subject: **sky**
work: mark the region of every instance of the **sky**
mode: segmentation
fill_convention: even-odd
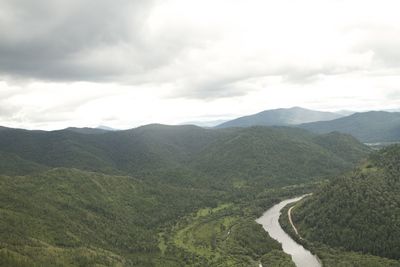
[[[269,109],[297,106],[325,111],[346,110],[362,111],[400,108],[400,1],[393,0],[196,0],[0,0],[0,126],[51,130],[69,127],[93,127],[104,125],[119,129],[131,128],[150,123],[176,124],[225,120]]]

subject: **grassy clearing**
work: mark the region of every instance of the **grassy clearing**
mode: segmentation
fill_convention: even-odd
[[[172,234],[172,243],[181,249],[206,260],[205,266],[247,266],[259,266],[259,263],[264,255],[275,255],[274,251],[281,249],[280,245],[274,240],[270,238],[260,225],[257,224],[252,217],[241,216],[241,209],[234,205],[229,203],[220,205],[213,209],[202,209],[193,215],[187,217],[178,224]],[[288,260],[288,255],[284,254],[275,256],[280,263],[279,257],[284,262]]]

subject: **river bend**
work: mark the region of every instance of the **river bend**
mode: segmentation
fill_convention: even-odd
[[[279,223],[279,217],[283,208],[287,205],[298,201],[307,195],[299,197],[285,200],[275,205],[264,213],[261,217],[256,220],[256,222],[262,225],[264,229],[268,232],[271,237],[276,240],[282,244],[283,251],[291,256],[293,261],[297,267],[320,267],[322,266],[317,257],[307,250],[301,245],[294,241],[282,228]]]

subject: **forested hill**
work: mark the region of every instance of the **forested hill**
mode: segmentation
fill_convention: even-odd
[[[309,187],[300,183],[336,175],[349,169],[370,151],[351,136],[336,133],[327,135],[316,135],[301,129],[257,127],[234,129],[205,129],[193,126],[148,125],[131,130],[90,134],[67,130],[49,132],[14,129],[2,129],[0,135],[0,266],[30,267],[43,266],[223,266],[257,266],[261,258],[263,262],[290,262],[290,258],[280,251],[280,245],[271,239],[254,220],[254,215],[258,214],[281,198],[303,193]]]
[[[342,247],[349,250],[358,251],[400,260],[400,145],[395,145],[371,154],[368,160],[347,176],[337,178],[322,188],[317,193],[302,204],[294,209],[294,223],[299,226],[300,232],[306,239],[322,242],[335,247]]]
[[[279,128],[257,127],[229,129],[205,129],[194,126],[179,126],[149,125],[126,131],[108,132],[100,134],[83,134],[67,130],[47,132],[10,129],[0,131],[0,155],[3,159],[0,169],[4,174],[24,174],[55,167],[65,167],[114,174],[135,175],[141,177],[161,177],[172,180],[171,176],[184,177],[187,181],[198,182],[223,178],[225,180],[259,179],[264,180],[285,179],[293,182],[318,176],[333,175],[351,167],[368,152],[367,148],[350,136],[341,134],[315,135],[304,130],[284,127]]]
[[[334,131],[350,134],[363,142],[369,143],[380,142],[393,142],[400,141],[400,113],[398,112],[370,111],[371,112],[356,113],[352,115],[329,121],[324,121],[308,123],[300,125],[299,127],[321,134],[322,133],[328,133]]]

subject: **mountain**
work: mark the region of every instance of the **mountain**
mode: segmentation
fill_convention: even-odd
[[[398,108],[395,108],[391,109],[387,109],[383,111],[392,112],[400,112],[400,109]]]
[[[13,129],[12,128],[4,127],[5,126],[0,126],[0,131],[9,129]]]
[[[108,126],[102,125],[98,125],[100,126],[96,127],[96,129],[100,129],[108,131],[117,131],[119,130]]]
[[[371,112],[356,113],[352,115],[334,120],[309,123],[300,125],[301,128],[312,131],[316,133],[328,133],[333,131],[337,131],[343,133],[350,134],[357,138],[361,141],[367,143],[400,141],[400,113],[396,112],[374,111],[369,111]]]
[[[348,110],[338,110],[340,111],[335,111],[336,114],[339,114],[343,116],[348,116],[358,112],[354,111]]]
[[[101,134],[109,131],[108,129],[98,128],[82,127],[83,128],[75,127],[69,127],[65,129],[65,130],[74,132],[84,134]]]
[[[400,145],[394,145],[371,154],[370,158],[348,175],[336,178],[323,187],[316,193],[294,209],[293,219],[299,230],[300,234],[308,240],[321,242],[333,246],[394,259],[400,259],[400,163]]]
[[[195,125],[201,127],[209,128],[210,127],[214,127],[227,121],[228,120],[224,120],[220,119],[221,120],[217,120],[199,121],[191,121],[185,122],[180,124],[183,125]]]
[[[339,114],[329,112],[325,112],[310,110],[298,107],[292,107],[294,108],[268,110],[252,115],[241,117],[221,124],[217,126],[217,128],[238,127],[248,127],[257,125],[264,126],[283,126],[300,124],[310,122],[320,121],[324,121],[336,119],[343,116]]]
[[[317,135],[302,129],[286,127],[262,127],[209,129],[193,126],[172,126],[152,124],[125,131],[109,131],[102,134],[88,134],[68,130],[52,131],[32,131],[17,129],[0,130],[0,266],[28,267],[51,266],[158,266],[162,267],[191,266],[258,266],[260,261],[286,267],[291,258],[282,252],[280,244],[272,239],[255,221],[255,216],[282,199],[309,191],[313,182],[340,174],[350,169],[369,153],[369,149],[351,136],[342,134]]]
[[[0,151],[33,163],[49,167],[65,167],[114,174],[135,174],[139,176],[159,177],[160,173],[164,174],[177,171],[189,181],[191,177],[199,182],[209,179],[220,184],[221,180],[211,178],[226,178],[222,181],[229,182],[235,179],[264,179],[277,181],[282,178],[291,180],[311,178],[317,176],[336,174],[348,168],[368,152],[367,148],[351,137],[338,134],[334,136],[319,136],[301,129],[284,127],[262,127],[215,129],[206,129],[194,126],[168,126],[153,124],[125,131],[107,132],[103,134],[83,134],[68,130],[47,132],[43,131],[9,130],[0,131]],[[330,144],[340,137],[348,142],[339,147]]]
[[[351,136],[342,134],[326,135],[313,135],[306,131],[299,131],[299,129],[287,127],[266,127],[256,126],[247,128],[233,128],[216,142],[202,150],[195,158],[192,164],[199,171],[213,177],[222,177],[226,179],[257,180],[281,184],[288,184],[301,181],[306,181],[316,176],[330,176],[352,166],[368,153],[368,149]],[[343,142],[341,146],[336,145]]]

